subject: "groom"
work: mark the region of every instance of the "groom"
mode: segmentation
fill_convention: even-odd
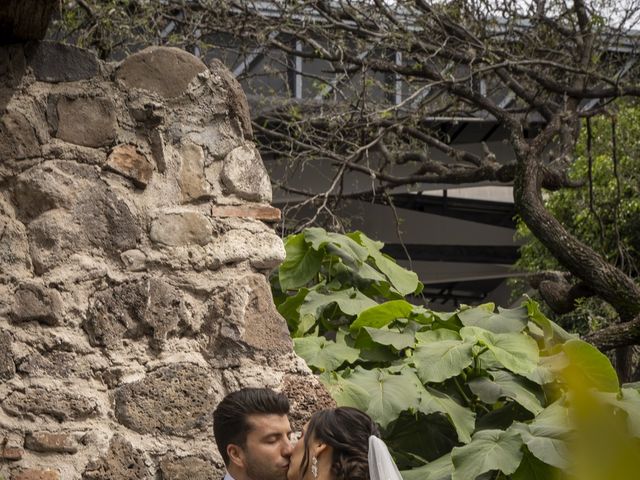
[[[213,415],[215,440],[227,470],[224,480],[286,480],[292,446],[290,441],[291,429],[287,415],[289,411],[289,403],[287,397],[267,388],[246,388],[229,394],[220,402]]]

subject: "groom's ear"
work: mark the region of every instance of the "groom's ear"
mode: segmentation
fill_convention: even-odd
[[[227,455],[228,453],[230,463],[240,468],[245,468],[245,461],[244,452],[240,446],[233,444],[227,444]]]

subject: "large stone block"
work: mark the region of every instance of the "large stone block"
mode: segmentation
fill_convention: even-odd
[[[148,159],[145,154],[141,153],[134,145],[119,145],[113,149],[108,158],[105,167],[123,176],[132,180],[135,185],[142,188],[146,187],[153,173],[153,165]]]
[[[162,474],[162,480],[218,480],[224,476],[224,473],[211,462],[195,456],[178,457],[170,455],[163,458],[160,462],[160,470]]]
[[[0,330],[0,382],[2,382],[10,379],[14,376],[16,371],[12,350],[12,346],[13,340],[11,335],[8,331]]]
[[[60,351],[54,351],[44,353],[34,352],[26,356],[21,358],[17,366],[17,371],[30,376],[58,378],[77,378],[90,379],[96,376],[96,372],[99,372],[107,368],[108,364],[104,358],[98,355],[90,354],[81,354],[79,355],[74,352]]]
[[[59,292],[57,290],[48,288],[35,284],[24,284],[19,287],[14,296],[14,301],[11,315],[14,321],[20,322],[33,321],[52,326],[60,325],[63,314],[63,302]]]
[[[301,374],[289,374],[285,375],[279,389],[289,399],[291,407],[289,417],[294,431],[301,430],[308,420],[313,412],[324,409],[336,407],[336,403],[319,381],[309,370],[307,375]]]
[[[210,355],[217,355],[219,348],[228,346],[239,351],[256,350],[276,354],[284,354],[292,351],[292,343],[285,321],[275,308],[269,286],[264,276],[256,274],[241,277],[211,293],[211,307],[205,324],[204,329],[212,334],[209,350]]]
[[[147,279],[122,283],[98,292],[90,299],[90,307],[83,325],[92,345],[112,347],[120,344],[123,338],[138,339],[147,336],[154,348],[161,348],[168,335],[177,332],[179,321],[185,317],[185,305],[181,293],[175,288],[159,279]]]
[[[82,476],[82,480],[147,480],[152,478],[143,456],[143,452],[133,447],[123,436],[116,434],[111,440],[109,446],[109,450],[99,459],[88,464]]]
[[[33,126],[27,117],[22,112],[11,110],[3,113],[0,119],[0,153],[0,158],[4,161],[9,159],[18,160],[40,156],[41,154],[41,148]]]
[[[210,193],[210,188],[205,179],[204,167],[205,163],[204,151],[200,146],[187,141],[182,144],[180,150],[181,162],[179,176],[179,183],[182,194],[182,198],[183,202],[189,202],[207,197]]]
[[[43,431],[39,431],[37,432],[29,432],[25,438],[25,448],[33,451],[47,453],[64,453],[73,454],[78,451],[78,443],[73,437],[73,436],[67,433],[55,433]]]
[[[212,244],[212,254],[220,264],[231,264],[248,260],[254,268],[265,270],[274,268],[284,261],[286,254],[281,238],[265,226],[260,229],[252,230],[240,228],[230,230],[214,240]]]
[[[70,45],[52,42],[44,41],[31,43],[26,50],[26,56],[29,65],[32,69],[37,80],[45,82],[69,82],[92,78],[97,75],[99,70],[97,58],[92,52]]]
[[[221,178],[224,184],[230,192],[235,194],[242,198],[253,201],[264,202],[271,202],[272,194],[270,180],[259,153],[253,144],[247,143],[231,151],[224,159],[224,165],[221,174]]]
[[[211,427],[211,413],[223,395],[223,389],[218,380],[214,378],[211,371],[200,366],[189,364],[175,364],[160,368],[150,373],[142,380],[119,387],[115,397],[117,419],[124,425],[137,432],[145,434],[163,433],[180,436],[191,436],[197,431],[204,431]]]
[[[183,50],[167,47],[149,47],[126,58],[119,67],[115,77],[129,87],[138,88],[157,93],[161,96],[167,98],[177,97],[185,92],[189,84],[198,74],[206,70],[206,66],[196,57]]]
[[[58,470],[50,469],[31,468],[29,469],[24,469],[12,475],[11,480],[60,480],[60,474]]]
[[[240,135],[223,116],[215,116],[208,125],[201,127],[195,127],[191,125],[172,125],[167,132],[170,139],[175,142],[189,141],[203,147],[208,154],[205,160],[205,166],[208,166],[211,162],[224,159],[232,150],[242,144],[242,140]]]
[[[149,235],[152,241],[169,246],[178,246],[194,244],[203,246],[210,242],[213,238],[213,229],[209,219],[200,212],[192,211],[181,211],[177,212],[164,212],[159,214],[152,221]]]
[[[71,143],[91,147],[109,146],[116,138],[116,115],[115,106],[110,99],[102,97],[60,97],[57,102],[57,126],[56,137]]]
[[[98,415],[98,406],[96,400],[76,392],[60,388],[46,388],[42,386],[28,386],[22,391],[15,391],[8,395],[1,405],[4,410],[12,416],[21,417],[25,415],[42,415],[51,417],[59,421],[81,420]]]
[[[36,274],[41,275],[53,268],[66,262],[73,253],[77,251],[79,246],[82,246],[83,232],[75,222],[73,216],[64,209],[55,209],[44,213],[30,223],[27,228],[31,258]]]

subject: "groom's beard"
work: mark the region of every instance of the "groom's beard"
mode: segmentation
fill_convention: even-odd
[[[248,477],[252,480],[287,480],[287,474],[288,468],[284,466],[274,465],[263,461],[247,453],[247,463],[246,472]],[[287,461],[283,459],[283,463]]]

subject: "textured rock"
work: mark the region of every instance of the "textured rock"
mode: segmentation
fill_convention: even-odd
[[[106,368],[105,361],[101,356],[86,354],[78,355],[73,352],[57,351],[41,353],[35,352],[21,358],[17,366],[17,371],[23,374],[40,377],[63,378],[80,378],[89,379],[94,377],[96,371]]]
[[[28,64],[32,69],[37,80],[45,82],[71,82],[91,78],[98,74],[98,61],[92,52],[70,45],[44,41],[32,43],[27,49],[26,54]]]
[[[92,298],[86,321],[83,325],[92,345],[112,347],[118,345],[123,338],[137,339],[146,336],[150,337],[153,346],[160,348],[168,336],[176,331],[179,321],[186,315],[184,302],[178,290],[159,279],[152,278],[133,282],[126,282],[96,293]]]
[[[286,395],[290,402],[291,407],[289,417],[294,431],[299,431],[308,421],[312,413],[319,410],[336,407],[335,401],[317,380],[318,379],[309,372],[307,376],[287,374],[283,379],[279,390]]]
[[[26,435],[25,440],[25,448],[32,451],[50,453],[66,453],[73,454],[78,451],[78,445],[75,439],[70,435],[66,433],[36,432],[31,432]]]
[[[41,275],[53,268],[66,262],[71,255],[78,247],[78,239],[82,239],[82,231],[74,221],[73,216],[64,209],[56,209],[45,212],[29,224],[27,228],[31,257],[36,274]]]
[[[249,106],[245,95],[239,82],[220,60],[214,59],[209,63],[209,68],[220,77],[227,90],[227,102],[230,113],[237,119],[241,126],[244,135],[246,139],[251,139],[253,135],[251,121]]]
[[[11,87],[17,86],[25,73],[26,65],[26,61],[22,44],[15,44],[11,45],[0,45],[0,83],[4,83]]]
[[[126,58],[117,71],[116,78],[122,81],[128,87],[138,88],[157,93],[162,97],[169,98],[178,96],[185,92],[187,87],[197,74],[206,70],[206,66],[194,56],[180,49],[167,47],[150,47]]]
[[[281,220],[281,211],[278,209],[268,205],[213,205],[211,211],[212,215],[215,217],[228,217],[251,218],[268,222],[277,222]]]
[[[13,391],[2,403],[2,408],[8,413],[13,416],[21,417],[25,414],[44,415],[52,417],[59,421],[74,420],[79,420],[97,415],[97,404],[95,400],[80,394],[68,390],[49,388],[38,386],[29,386],[23,391]]]
[[[13,447],[5,447],[0,450],[0,460],[15,461],[22,459],[24,452],[21,448]]]
[[[196,144],[201,146],[206,149],[211,157],[204,164],[208,164],[210,160],[224,159],[234,148],[238,147],[241,142],[237,134],[228,122],[223,122],[219,120],[210,125],[195,129],[190,129],[187,133],[183,127],[177,132],[172,132],[174,138],[185,138]]]
[[[224,184],[230,192],[248,200],[263,202],[270,202],[272,195],[271,186],[269,178],[259,153],[253,144],[248,143],[231,151],[224,159],[224,166],[221,173],[221,178]]]
[[[159,173],[164,173],[167,167],[167,154],[165,150],[165,144],[164,137],[161,131],[155,128],[149,135],[149,140],[153,157],[156,163],[157,168]]]
[[[116,394],[116,417],[122,424],[139,433],[164,433],[181,436],[191,436],[195,430],[202,431],[211,426],[211,413],[224,394],[220,384],[214,380],[210,371],[202,367],[190,364],[174,364],[151,372],[142,380],[120,387]]]
[[[109,146],[116,138],[116,124],[115,107],[112,101],[107,98],[97,97],[61,97],[57,103],[57,126],[56,137],[71,143],[91,147]]]
[[[132,180],[136,186],[145,188],[151,178],[153,171],[153,165],[143,153],[139,152],[134,145],[119,145],[113,149],[108,158],[105,167]]]
[[[235,349],[246,350],[258,350],[276,354],[290,352],[292,348],[291,339],[285,321],[275,308],[270,290],[264,276],[260,275],[248,275],[236,280],[212,293],[211,297],[212,301],[205,329],[213,334],[218,327],[218,336],[211,335],[210,353],[215,354],[220,346],[228,345]]]
[[[222,264],[230,264],[240,262],[248,259],[253,267],[263,270],[273,268],[280,264],[284,259],[286,255],[282,241],[273,231],[269,230],[265,227],[263,230],[253,231],[242,229],[236,229],[230,230],[219,237],[212,243],[212,249],[214,257]]]
[[[210,222],[207,217],[198,212],[192,211],[182,211],[180,212],[168,212],[159,214],[152,222],[149,235],[152,241],[169,246],[177,246],[195,244],[203,246],[210,242],[213,237],[213,230]]]
[[[218,480],[224,476],[224,472],[220,472],[213,463],[194,456],[190,456],[179,458],[171,455],[164,458],[160,461],[160,470],[162,474],[162,480]]]
[[[25,469],[12,476],[12,480],[60,480],[60,475],[57,470],[47,469]]]
[[[14,302],[12,310],[12,318],[16,321],[22,322],[29,321],[37,321],[40,323],[52,326],[60,325],[63,312],[63,303],[59,292],[53,289],[45,288],[36,284],[26,284],[19,287],[14,296]]]
[[[18,275],[31,268],[31,261],[26,228],[21,222],[2,214],[1,200],[0,202],[0,230],[2,237],[2,241],[0,241],[0,272],[11,272]]]
[[[33,127],[25,115],[21,112],[12,110],[4,113],[0,118],[0,139],[0,158],[19,160],[27,158],[38,157],[41,153],[41,148]]]
[[[114,435],[110,442],[108,452],[98,460],[89,464],[85,470],[82,477],[83,480],[144,480],[152,478],[148,468],[146,466],[141,451],[134,448],[125,438],[120,435]]]
[[[179,176],[179,182],[182,193],[182,198],[185,203],[207,197],[210,192],[209,186],[205,179],[204,168],[204,152],[201,147],[190,142],[186,142],[182,144],[180,151],[181,157],[181,162]]]
[[[137,249],[131,249],[121,253],[120,257],[127,270],[132,271],[142,271],[146,269],[146,255],[141,251]]]
[[[8,331],[0,330],[0,382],[2,382],[10,379],[14,376],[16,371],[12,350],[12,336]]]

